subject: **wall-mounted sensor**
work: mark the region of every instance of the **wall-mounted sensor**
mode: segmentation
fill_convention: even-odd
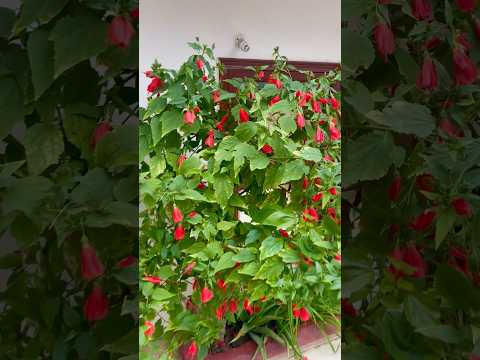
[[[247,52],[250,50],[250,46],[242,34],[238,34],[235,39],[236,47],[238,47],[241,51],[246,52]]]

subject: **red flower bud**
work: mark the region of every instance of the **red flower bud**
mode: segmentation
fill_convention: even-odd
[[[469,267],[469,261],[468,256],[464,248],[457,247],[451,246],[449,250],[449,259],[448,264],[458,271],[464,273],[467,277],[471,277],[471,273]]]
[[[192,341],[190,345],[188,347],[185,353],[185,360],[194,360],[197,358],[197,354],[198,350],[197,345],[195,341]]]
[[[152,322],[148,321],[145,321],[145,325],[147,328],[144,332],[144,333],[146,337],[150,337],[154,334],[155,330],[155,326]]]
[[[150,83],[147,88],[147,91],[151,93],[155,92],[158,89],[163,85],[163,83],[161,79],[157,77],[153,77]]]
[[[337,191],[335,187],[333,187],[328,190],[330,194],[335,196],[337,195]]]
[[[288,232],[283,229],[279,229],[279,232],[281,236],[285,238],[289,238],[289,236]]]
[[[303,217],[304,221],[311,222],[316,222],[320,219],[319,218],[317,211],[313,208],[306,208],[303,213]]]
[[[217,285],[219,289],[224,290],[226,289],[226,284],[224,280],[222,279],[218,279],[216,282]]]
[[[210,129],[207,137],[206,137],[204,141],[205,145],[206,145],[210,148],[214,147],[214,131],[212,128],[211,131]]]
[[[261,148],[261,150],[262,152],[269,155],[273,153],[273,149],[270,145],[266,144]]]
[[[304,177],[302,185],[303,189],[307,189],[309,184],[309,181],[307,177]]]
[[[173,210],[172,217],[175,224],[181,222],[183,219],[183,215],[181,211],[181,210],[176,207],[174,207]]]
[[[340,139],[341,138],[341,134],[339,130],[334,126],[330,126],[329,128],[329,132],[330,138],[332,141],[336,141]]]
[[[253,315],[254,311],[253,307],[251,305],[250,301],[248,299],[244,299],[243,306],[244,309],[250,316]]]
[[[419,20],[431,20],[433,16],[432,11],[432,7],[430,3],[430,0],[411,0],[412,14]]]
[[[434,188],[433,182],[434,180],[432,176],[428,174],[423,174],[416,177],[416,186],[419,190],[428,192],[432,192]]]
[[[263,79],[265,75],[264,71],[260,71],[257,76],[259,80],[262,80]]]
[[[117,263],[117,267],[122,269],[127,268],[133,265],[138,261],[136,257],[134,256],[128,256],[122,259]]]
[[[83,309],[84,315],[87,321],[92,322],[104,319],[108,315],[109,309],[108,299],[104,294],[100,286],[95,285],[92,291],[86,300]]]
[[[439,124],[439,129],[440,129],[447,134],[452,137],[464,137],[464,132],[455,124],[451,121],[447,119],[442,119]]]
[[[342,315],[345,314],[353,318],[355,318],[357,315],[357,311],[353,305],[348,299],[344,298],[342,298],[341,301],[341,307]]]
[[[388,55],[392,54],[395,50],[395,46],[394,35],[389,26],[383,23],[378,23],[374,29],[374,36],[377,50],[380,54],[386,63],[388,60]]]
[[[208,76],[205,74],[204,74],[201,79],[202,79],[203,82],[206,82],[208,80]]]
[[[276,95],[270,100],[269,105],[270,106],[272,106],[281,100],[280,96],[278,95]]]
[[[139,7],[135,8],[130,11],[130,15],[133,19],[138,20],[139,16],[139,8],[137,8]]]
[[[431,50],[437,47],[441,42],[441,40],[437,37],[431,37],[425,44],[425,48],[429,50]]]
[[[249,120],[249,116],[248,112],[246,112],[242,107],[239,111],[239,114],[240,122],[248,122]]]
[[[472,61],[464,51],[457,47],[453,51],[453,57],[454,69],[455,81],[457,85],[465,85],[470,84],[476,81],[477,75],[477,70],[475,65]]]
[[[414,221],[410,223],[410,227],[417,231],[422,231],[426,229],[427,227],[431,225],[436,215],[436,211],[429,211],[427,210],[420,214]]]
[[[473,12],[473,9],[474,11],[476,5],[476,1],[474,0],[456,0],[456,3],[459,9],[463,12]]]
[[[280,80],[275,78],[273,74],[270,74],[268,79],[268,83],[273,84],[275,85],[277,89],[278,89],[282,88],[283,84],[282,83]]]
[[[197,212],[193,211],[189,213],[188,216],[190,218],[192,218],[196,216],[197,214]]]
[[[186,155],[182,154],[178,157],[177,162],[177,166],[180,167],[181,167],[184,162],[187,158]]]
[[[221,321],[227,309],[226,303],[224,301],[224,303],[218,306],[216,310],[216,316],[217,320]]]
[[[418,75],[416,80],[416,84],[419,89],[431,90],[435,90],[438,86],[438,79],[437,74],[436,67],[431,58],[426,58],[423,63],[421,70]]]
[[[305,120],[304,116],[300,113],[298,113],[296,119],[296,123],[298,128],[300,128],[300,129],[305,127]]]
[[[198,56],[195,60],[195,63],[198,69],[201,70],[203,69],[204,64],[201,58],[199,57]]]
[[[184,228],[181,224],[177,226],[174,232],[174,239],[178,241],[184,239],[185,235],[185,230]]]
[[[197,184],[196,188],[200,190],[202,190],[206,188],[206,184],[203,182],[199,182],[201,183]]]
[[[324,140],[324,134],[320,127],[318,125],[316,131],[314,138],[314,141],[317,143],[322,143]]]
[[[153,284],[160,284],[162,282],[161,278],[154,276],[146,276],[142,278],[144,279],[142,280],[149,282]]]
[[[220,92],[218,91],[213,91],[212,94],[212,99],[214,103],[216,103],[220,101]]]
[[[298,106],[300,107],[304,107],[306,105],[307,101],[306,95],[304,93],[298,100]]]
[[[214,295],[212,291],[209,288],[205,287],[201,290],[200,298],[202,303],[206,303],[213,299]]]
[[[312,100],[311,102],[312,110],[314,113],[320,113],[321,111],[319,102],[313,99]]]
[[[109,26],[108,31],[108,39],[110,43],[120,48],[126,48],[128,47],[135,32],[135,31],[128,19],[122,16],[115,16]]]
[[[153,78],[156,76],[154,75],[152,70],[148,70],[144,72],[145,76],[148,78]]]
[[[183,116],[184,118],[184,122],[187,124],[192,125],[194,123],[196,116],[194,112],[192,111],[186,111]]]
[[[302,307],[300,310],[299,316],[301,321],[308,321],[310,317],[310,315],[308,311],[305,307]]]
[[[390,200],[394,202],[395,201],[397,200],[400,193],[401,187],[401,178],[398,174],[394,179],[392,183],[389,188],[389,196]]]
[[[98,124],[95,130],[90,139],[90,146],[94,149],[104,136],[111,132],[113,128],[111,126],[109,122],[105,121],[103,121]]]
[[[463,198],[457,198],[453,200],[452,200],[451,204],[458,215],[463,216],[470,217],[472,214],[473,210],[470,204]]]
[[[319,193],[316,194],[312,196],[312,200],[313,202],[317,202],[321,200],[323,196],[323,194],[319,192]]]
[[[196,265],[196,263],[197,262],[193,261],[188,264],[187,265],[183,271],[184,274],[189,275],[191,274]]]
[[[335,110],[339,108],[339,103],[337,99],[333,97],[332,96],[329,101],[333,109],[335,109]]]
[[[334,258],[336,261],[341,262],[341,255],[340,254],[336,254]]]
[[[299,318],[300,316],[300,309],[298,309],[297,304],[293,303],[292,306],[292,313],[295,318]]]
[[[104,274],[104,268],[102,263],[97,255],[96,250],[92,246],[88,244],[83,244],[81,252],[81,271],[83,279],[88,281],[93,279]]]
[[[236,299],[231,299],[229,303],[229,310],[231,313],[235,313],[237,310],[237,304],[235,300]]]

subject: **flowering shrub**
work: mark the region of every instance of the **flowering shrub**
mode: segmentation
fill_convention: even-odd
[[[2,357],[14,359],[105,359],[117,359],[136,355],[138,351],[136,298],[137,292],[138,187],[136,174],[138,164],[137,127],[129,122],[136,117],[138,98],[134,80],[137,75],[138,59],[138,1],[30,1],[24,0],[17,11],[0,6],[0,156],[1,240],[0,267],[2,271],[0,327]]]
[[[345,96],[343,130],[349,136],[344,143],[344,165],[342,183],[344,187],[343,217],[342,320],[343,352],[346,359],[376,359],[383,353],[385,359],[477,359],[480,354],[479,328],[480,286],[480,265],[478,236],[480,228],[479,165],[480,153],[478,64],[480,60],[479,8],[473,0],[450,0],[372,1],[344,1],[342,39],[345,57],[342,62],[345,79],[342,83]]]
[[[264,352],[264,342],[268,337],[290,347],[298,358],[301,354],[296,341],[296,330],[301,322],[311,320],[321,325],[335,320],[339,310],[340,268],[339,182],[340,178],[340,104],[337,93],[331,86],[341,78],[335,71],[317,79],[308,74],[304,83],[292,80],[286,59],[275,52],[275,64],[271,70],[266,67],[252,69],[253,78],[226,80],[236,89],[235,93],[224,91],[214,76],[217,70],[211,48],[192,42],[191,47],[196,51],[177,71],[167,70],[156,62],[146,74],[150,79],[148,106],[143,112],[140,128],[140,190],[142,203],[140,245],[141,300],[140,305],[140,340],[142,356],[148,356],[159,347],[167,349],[162,358],[169,358],[180,348],[187,359],[203,359],[210,350],[248,335],[258,343],[258,352]]]

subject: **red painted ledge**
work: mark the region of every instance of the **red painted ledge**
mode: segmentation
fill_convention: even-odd
[[[305,348],[325,338],[337,333],[337,327],[333,325],[327,325],[321,331],[313,322],[308,322],[300,326],[298,333],[298,342],[301,348]],[[256,342],[250,340],[235,348],[229,348],[227,351],[209,354],[206,358],[206,360],[251,360],[257,348]],[[266,347],[268,358],[271,358],[287,352],[287,348],[269,338],[266,344]],[[260,360],[263,358],[259,354],[255,360]]]

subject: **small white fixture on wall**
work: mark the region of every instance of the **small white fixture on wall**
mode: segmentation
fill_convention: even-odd
[[[237,48],[244,52],[248,52],[250,50],[250,46],[246,40],[243,34],[237,34],[235,38],[235,43]]]

